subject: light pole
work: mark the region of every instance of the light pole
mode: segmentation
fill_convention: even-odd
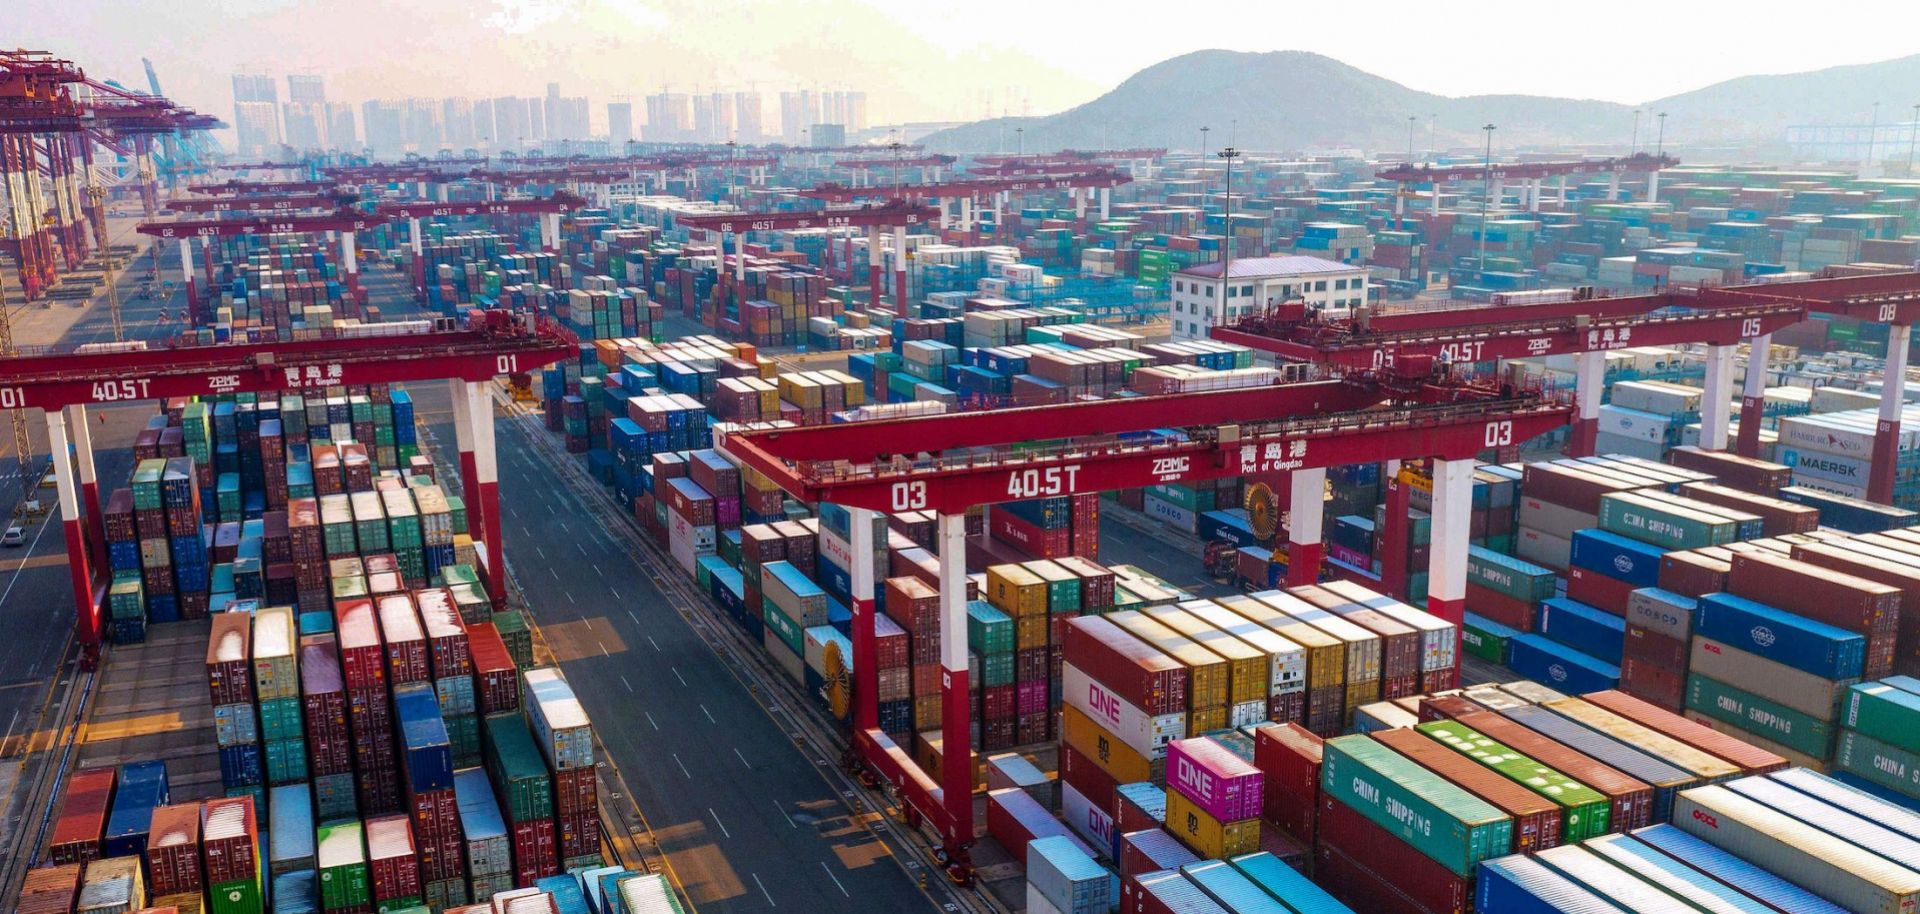
[[[1018,152],[1020,156],[1024,157],[1024,127],[1016,127],[1015,131],[1017,136]]]
[[[1914,178],[1915,149],[1916,141],[1920,141],[1920,104],[1915,104],[1913,108],[1914,116],[1910,124],[1909,139],[1909,153],[1907,160],[1906,178]]]
[[[1485,271],[1487,237],[1488,233],[1487,224],[1489,216],[1492,194],[1491,161],[1491,141],[1496,125],[1490,123],[1483,126],[1486,136],[1485,169],[1483,175],[1483,198],[1482,219],[1479,228],[1480,239],[1479,248],[1479,270],[1483,275]]]
[[[1429,143],[1428,152],[1431,156],[1437,152],[1437,113],[1430,113],[1429,118]]]
[[[888,144],[888,148],[894,153],[893,180],[896,195],[900,194],[901,179],[900,172],[902,151],[905,145],[897,139]]]
[[[1233,161],[1242,154],[1238,149],[1230,145],[1220,151],[1217,155],[1226,162],[1225,179],[1225,200],[1222,251],[1221,289],[1219,319],[1221,326],[1228,320],[1228,307],[1227,302],[1230,289],[1230,269],[1232,257],[1233,234],[1231,220],[1231,174]]]
[[[1408,120],[1408,128],[1407,151],[1409,164],[1414,163],[1414,131],[1417,120],[1417,115],[1409,115]]]
[[[1657,114],[1658,126],[1656,156],[1657,158],[1664,155],[1664,126],[1668,115],[1665,111]]]
[[[1867,150],[1862,170],[1862,177],[1870,174],[1874,156],[1876,151],[1877,129],[1877,116],[1880,103],[1876,101],[1872,103]]]
[[[1633,111],[1634,117],[1634,121],[1632,139],[1630,146],[1630,155],[1637,154],[1638,133],[1643,109],[1637,108]]]
[[[1203,160],[1207,153],[1207,136],[1211,128],[1203,125],[1199,129],[1202,137],[1201,148],[1200,152]]]

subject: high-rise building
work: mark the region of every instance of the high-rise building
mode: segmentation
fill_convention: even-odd
[[[425,155],[432,155],[444,146],[443,135],[439,115],[440,105],[434,99],[420,98],[407,99],[405,135],[406,143],[410,150]]]
[[[564,129],[565,123],[559,86],[558,82],[548,82],[545,97],[540,102],[545,130],[537,134],[543,139],[557,139],[565,137]]]
[[[327,117],[323,77],[311,74],[296,74],[287,76],[288,98],[281,111],[286,144],[298,150],[318,150],[327,146]]]
[[[820,121],[818,99],[811,90],[780,92],[781,126],[782,134],[788,143],[802,144],[808,142],[808,129]]]
[[[848,145],[848,133],[845,125],[841,124],[817,123],[811,129],[811,138],[810,145],[820,147],[838,147]]]
[[[547,124],[544,115],[544,105],[543,100],[535,98],[521,99],[525,113],[526,123],[526,136],[530,144],[536,145],[548,138]]]
[[[327,113],[327,141],[330,148],[343,151],[356,151],[361,148],[355,124],[352,106],[345,103],[328,103],[326,107]]]
[[[244,159],[277,153],[282,143],[282,134],[280,129],[277,84],[273,76],[236,74],[232,78],[235,109],[236,154]]]
[[[662,92],[646,97],[647,123],[643,137],[651,142],[686,142],[690,140],[693,129],[693,113],[691,97],[683,93]]]
[[[846,117],[844,122],[847,126],[850,133],[862,133],[868,129],[867,96],[864,91],[852,91],[844,93]]]
[[[495,113],[494,101],[490,99],[481,99],[474,102],[472,108],[472,118],[474,145],[483,149],[490,149],[497,145],[497,135],[495,129]]]
[[[325,103],[326,99],[323,77],[317,74],[294,74],[287,76],[288,94],[288,101],[294,103]]]
[[[579,141],[592,137],[588,99],[583,96],[564,98],[560,100],[560,110],[562,114],[562,128],[556,133],[560,138]]]
[[[475,146],[475,136],[473,126],[473,105],[465,98],[446,98],[440,102],[443,144],[457,151]]]
[[[370,100],[363,103],[361,121],[365,136],[365,146],[379,156],[398,156],[407,150],[408,104],[398,101]]]
[[[763,131],[761,97],[757,92],[738,92],[733,94],[736,139],[741,143],[754,144],[762,142],[765,137]]]
[[[516,97],[500,97],[493,100],[494,134],[494,149],[521,149],[530,138],[527,119],[527,107],[524,100]]]
[[[615,155],[622,154],[625,149],[625,145],[634,139],[633,108],[631,101],[623,97],[608,104],[608,139]]]

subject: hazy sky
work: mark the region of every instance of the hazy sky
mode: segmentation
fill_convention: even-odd
[[[1641,102],[1753,72],[1790,72],[1920,53],[1920,8],[1913,0],[1796,2],[1705,0],[1592,4],[1504,0],[1311,4],[1262,0],[1201,4],[1162,0],[945,0],[413,0],[0,0],[0,41],[69,56],[93,74],[145,87],[139,59],[151,56],[170,97],[230,120],[232,72],[317,72],[327,77],[330,100],[357,102],[370,97],[540,95],[550,79],[566,94],[589,94],[598,124],[609,96],[677,89],[865,88],[873,121],[977,118],[992,113],[1049,113],[1087,100],[1140,68],[1181,53],[1206,48],[1315,51],[1422,90],[1444,94],[1529,93]]]

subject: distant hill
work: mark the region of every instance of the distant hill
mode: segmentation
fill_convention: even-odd
[[[1142,69],[1103,96],[1051,116],[991,119],[941,131],[924,139],[931,149],[949,152],[1012,152],[1021,141],[1015,128],[1023,128],[1027,150],[1140,146],[1195,148],[1200,124],[1212,126],[1208,146],[1224,146],[1231,123],[1239,146],[1267,151],[1357,145],[1370,149],[1404,149],[1410,115],[1416,115],[1415,143],[1425,149],[1429,116],[1434,116],[1440,146],[1479,145],[1481,123],[1496,123],[1498,145],[1618,143],[1632,132],[1632,106],[1600,101],[1523,95],[1442,96],[1410,88],[1319,54],[1300,51],[1256,53],[1209,50],[1182,55]],[[1743,77],[1649,103],[1669,113],[1667,140],[1778,140],[1786,123],[1863,118],[1872,99],[1904,99],[1920,81],[1920,54],[1896,60],[1792,75]],[[1904,115],[1891,109],[1881,112],[1887,120]]]

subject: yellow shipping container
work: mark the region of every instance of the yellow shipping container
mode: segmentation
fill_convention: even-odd
[[[1125,611],[1104,615],[1106,619],[1189,668],[1188,710],[1194,712],[1220,711],[1223,727],[1228,703],[1230,671],[1227,661],[1175,631],[1137,611]]]
[[[1164,780],[1164,760],[1151,761],[1108,732],[1095,721],[1071,705],[1062,704],[1062,740],[1120,783]]]
[[[1228,661],[1230,672],[1230,703],[1236,704],[1268,698],[1269,669],[1267,656],[1234,636],[1220,630],[1198,617],[1175,606],[1162,605],[1142,609],[1146,615],[1185,636]]]
[[[1260,847],[1260,819],[1254,818],[1224,823],[1215,819],[1178,791],[1170,787],[1166,791],[1166,828],[1203,859],[1218,859],[1258,851]]]
[[[1296,620],[1250,597],[1237,595],[1217,599],[1215,602],[1240,616],[1306,648],[1307,660],[1306,685],[1309,690],[1345,684],[1346,648],[1345,643],[1307,624]]]
[[[1052,618],[1045,614],[1037,614],[1014,618],[1015,632],[1015,649],[1020,650],[1047,646],[1049,641],[1049,625]]]
[[[780,398],[804,409],[819,409],[822,404],[822,393],[820,385],[812,379],[799,374],[785,374],[778,377]]]
[[[852,409],[865,404],[865,383],[843,371],[835,369],[830,369],[820,373],[833,379],[842,385],[844,390],[844,401],[846,408]]]
[[[1016,618],[1032,615],[1044,616],[1047,612],[1045,582],[1026,568],[1011,563],[987,567],[988,600],[991,605]]]

